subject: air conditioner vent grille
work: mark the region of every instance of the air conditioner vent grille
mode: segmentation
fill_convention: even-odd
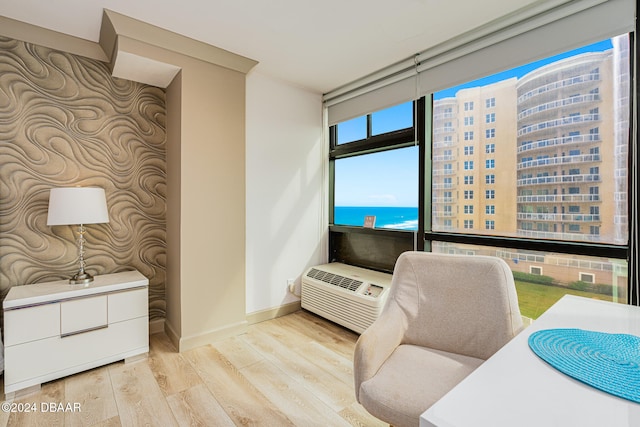
[[[340,287],[349,291],[354,292],[358,289],[363,282],[358,280],[353,279],[313,268],[307,273],[307,277],[311,278],[336,286]]]

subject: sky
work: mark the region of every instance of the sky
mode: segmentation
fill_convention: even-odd
[[[335,166],[335,206],[381,206],[418,207],[418,153],[417,146],[403,149],[386,151],[381,153],[369,154],[336,160]],[[460,89],[483,86],[514,77],[519,78],[536,69],[553,62],[582,53],[603,51],[613,48],[610,39],[570,51],[441,91],[434,93],[434,99],[453,97]],[[412,126],[412,101],[382,111],[372,114],[372,134],[377,134]],[[366,138],[366,116],[338,124],[338,144]]]
[[[336,160],[335,165],[336,182],[335,195],[335,206],[375,206],[418,207],[418,147],[412,147],[404,148],[366,155],[357,156]]]

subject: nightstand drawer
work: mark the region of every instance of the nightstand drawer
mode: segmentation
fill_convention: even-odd
[[[60,304],[55,303],[4,311],[4,342],[5,346],[9,346],[60,335]]]
[[[74,300],[61,302],[61,316],[60,320],[61,328],[61,334],[63,337],[69,335],[106,326],[108,325],[107,316],[107,295],[101,295],[101,296],[81,298]]]
[[[108,295],[108,317],[109,323],[113,323],[140,317],[148,316],[148,290],[145,286],[145,288],[128,291],[114,293]]]

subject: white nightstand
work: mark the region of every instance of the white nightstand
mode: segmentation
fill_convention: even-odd
[[[12,287],[3,302],[5,359],[4,386],[7,399],[13,398],[16,391],[34,386],[38,387],[41,383],[123,359],[127,359],[148,353],[148,279],[137,271],[129,271],[97,276],[89,286],[69,285],[67,280]]]

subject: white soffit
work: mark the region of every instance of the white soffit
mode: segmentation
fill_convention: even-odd
[[[180,70],[180,67],[157,61],[127,52],[118,51],[114,64],[112,76],[146,84],[162,88],[166,88],[171,82]]]

